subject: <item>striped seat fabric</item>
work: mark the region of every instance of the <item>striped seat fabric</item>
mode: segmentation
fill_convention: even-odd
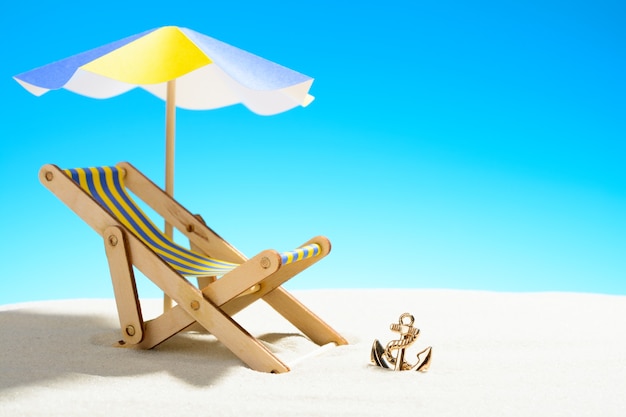
[[[153,223],[127,192],[123,182],[124,171],[115,166],[69,169],[63,171],[68,175],[119,221],[183,276],[220,276],[236,268],[238,264],[223,261],[201,255],[175,243],[170,239],[157,227]],[[318,255],[320,251],[319,245],[311,244],[281,254],[282,264],[287,264]]]

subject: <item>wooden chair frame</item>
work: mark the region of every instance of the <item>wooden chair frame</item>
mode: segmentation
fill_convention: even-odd
[[[125,162],[117,165],[125,171],[125,186],[189,239],[192,249],[207,256],[241,265],[217,280],[212,277],[198,280],[200,288],[194,286],[147,246],[60,169],[54,165],[44,165],[39,172],[40,181],[103,238],[109,265],[123,338],[119,345],[126,347],[150,349],[196,323],[212,334],[253,370],[276,373],[289,372],[289,367],[281,361],[260,342],[237,323],[232,316],[261,298],[319,346],[334,342],[339,345],[348,344],[344,338],[281,287],[283,283],[326,256],[330,250],[330,243],[325,237],[315,237],[304,244],[316,243],[321,247],[320,255],[283,265],[279,253],[273,250],[266,250],[248,259],[206,225],[199,216],[193,215],[130,164]],[[144,322],[135,282],[133,265],[176,302],[175,306],[154,319]]]

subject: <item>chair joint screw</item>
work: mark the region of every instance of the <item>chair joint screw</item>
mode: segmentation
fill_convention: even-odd
[[[266,269],[270,267],[271,265],[271,261],[266,257],[262,257],[260,261],[260,264],[263,269]]]
[[[52,181],[54,176],[52,172],[50,171],[46,171],[45,174],[45,179],[48,181]]]
[[[109,244],[112,246],[116,246],[118,243],[118,238],[114,235],[110,235],[108,238]]]
[[[135,330],[134,326],[130,325],[128,325],[125,329],[126,334],[129,336],[134,336],[135,334]]]
[[[200,303],[197,301],[195,300],[191,302],[190,305],[191,308],[196,311],[199,310],[200,306]]]

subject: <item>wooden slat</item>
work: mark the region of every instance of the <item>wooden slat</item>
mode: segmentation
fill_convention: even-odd
[[[103,235],[105,229],[111,226],[116,226],[121,225],[114,217],[105,210],[89,195],[80,188],[81,187],[62,172],[57,166],[49,164],[43,166],[40,170],[39,175],[40,181],[84,221],[96,231],[99,235]]]
[[[130,262],[125,234],[121,228],[114,226],[105,229],[104,238],[104,244],[109,266],[123,339],[128,344],[138,344],[143,338],[143,321],[140,303],[137,292],[136,284],[131,262]]]
[[[187,328],[192,324],[197,323],[195,319],[179,306],[175,306],[154,319],[144,322],[144,337],[140,344],[127,347],[142,349],[151,349],[162,343]]]

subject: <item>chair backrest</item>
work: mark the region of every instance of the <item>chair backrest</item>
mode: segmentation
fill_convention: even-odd
[[[234,269],[238,264],[213,259],[194,252],[177,244],[169,238],[157,227],[137,204],[127,191],[124,185],[124,170],[116,166],[69,169],[63,170],[67,175],[132,233],[140,239],[157,254],[182,275],[191,276],[220,276]]]

